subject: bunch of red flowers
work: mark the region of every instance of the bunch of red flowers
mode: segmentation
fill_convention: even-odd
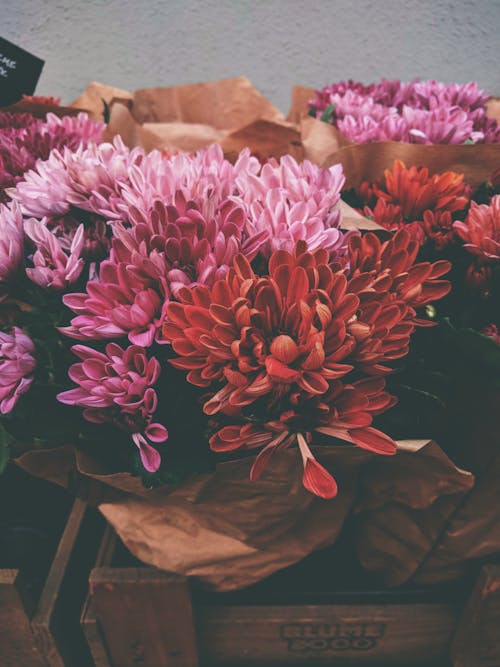
[[[500,311],[500,185],[498,168],[491,176],[489,182],[474,191],[466,182],[463,174],[450,171],[431,174],[427,167],[407,166],[397,160],[378,181],[361,183],[351,201],[359,210],[390,231],[405,229],[420,245],[419,258],[423,260],[439,257],[450,261],[454,268],[450,277],[453,288],[450,297],[440,309],[440,318],[447,318],[454,326],[479,332],[497,342]]]
[[[309,446],[322,433],[380,454],[394,454],[397,446],[391,438],[371,426],[373,417],[392,407],[397,400],[385,391],[384,375],[391,371],[390,362],[406,355],[415,326],[428,324],[417,316],[417,309],[445,295],[451,286],[440,278],[450,269],[448,262],[414,263],[419,246],[403,229],[384,243],[372,234],[350,238],[347,261],[342,269],[325,250],[308,251],[306,242],[298,242],[293,252],[277,251],[271,256],[265,275],[257,275],[248,260],[238,255],[225,278],[208,287],[183,288],[179,293],[179,302],[170,302],[162,332],[180,358],[170,361],[176,367],[188,371],[187,381],[210,390],[203,404],[204,413],[214,418],[215,432],[209,441],[213,451],[224,452],[240,449],[260,449],[250,475],[258,479],[270,457],[280,450],[298,443],[304,468],[303,484],[309,491],[324,498],[331,498],[338,492],[334,478],[314,457]]]

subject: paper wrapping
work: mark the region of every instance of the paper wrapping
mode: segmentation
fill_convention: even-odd
[[[364,181],[374,181],[381,178],[385,169],[391,169],[395,160],[401,160],[408,166],[427,166],[431,174],[444,171],[453,171],[464,174],[466,182],[474,188],[486,181],[500,164],[500,144],[454,145],[421,145],[398,142],[381,142],[377,143],[355,144],[332,151],[321,166],[328,167],[334,164],[342,164],[346,180],[346,189],[358,187]]]
[[[137,477],[103,470],[93,459],[70,447],[53,450],[28,452],[15,461],[23,469],[69,488],[96,504],[131,552],[142,561],[168,571],[199,578],[206,586],[220,591],[242,588],[302,559],[314,551],[335,542],[346,521],[351,522],[351,510],[355,503],[362,508],[369,502],[379,505],[396,497],[403,506],[426,507],[431,514],[435,507],[464,492],[472,485],[472,476],[457,469],[434,442],[420,441],[409,445],[402,441],[397,456],[378,457],[353,447],[317,447],[312,450],[337,479],[340,494],[333,500],[322,500],[307,492],[301,484],[302,468],[296,451],[289,450],[273,458],[259,482],[249,481],[252,458],[219,464],[214,473],[194,476],[181,484],[146,490]],[[415,496],[408,489],[409,479]]]
[[[355,508],[357,519],[355,525],[359,559],[364,568],[377,574],[387,586],[400,585],[409,581],[436,544],[453,514],[473,487],[474,479],[472,474],[455,467],[443,451],[434,442],[422,449],[418,443],[420,456],[411,456],[413,446],[409,442],[403,453],[394,460],[394,476],[399,482],[395,486],[377,460],[363,472],[361,484],[362,491]],[[410,455],[411,465],[406,461]]]
[[[89,85],[83,96],[77,99],[73,104],[88,105],[94,114],[104,98],[111,108],[109,123],[104,138],[110,140],[119,133],[128,147],[141,146],[147,151],[154,148],[169,152],[184,151],[191,152],[216,143],[221,144],[228,159],[235,160],[239,152],[247,146],[262,160],[291,153],[298,161],[304,158],[299,128],[288,122],[280,111],[275,107],[243,76],[221,81],[181,86],[144,89],[129,93],[94,83]]]
[[[475,485],[468,493],[466,488],[470,481],[470,474],[462,478],[464,487],[443,495],[435,501],[430,509],[422,504],[409,508],[405,496],[401,498],[385,486],[384,474],[375,462],[367,471],[367,476],[363,478],[363,489],[370,491],[357,505],[358,520],[356,527],[360,560],[365,568],[380,575],[387,585],[400,585],[410,580],[424,584],[446,582],[460,577],[466,572],[469,565],[474,559],[486,559],[500,554],[500,412],[500,390],[492,388],[485,389],[464,387],[463,404],[457,417],[460,421],[461,439],[454,447],[455,454],[475,476]],[[447,485],[445,474],[441,479],[425,480],[419,492],[428,494],[427,483]],[[406,489],[416,499],[415,481],[408,479]],[[448,462],[442,458],[443,472],[448,468]],[[440,475],[439,468],[433,466],[433,470]],[[422,459],[415,459],[417,466]]]

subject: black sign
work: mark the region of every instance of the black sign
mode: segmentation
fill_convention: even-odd
[[[0,106],[6,106],[14,103],[20,100],[23,94],[30,95],[34,93],[39,78],[44,64],[43,60],[18,47],[10,42],[0,37]]]

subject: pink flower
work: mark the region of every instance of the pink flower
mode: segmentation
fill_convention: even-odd
[[[12,411],[21,395],[27,392],[33,381],[33,374],[36,367],[36,361],[34,357],[35,348],[32,340],[18,327],[13,327],[11,333],[0,332],[0,414],[6,414]]]
[[[325,110],[331,107],[331,122],[349,139],[358,143],[376,141],[401,141],[413,143],[447,143],[458,144],[466,141],[492,143],[500,142],[500,128],[496,121],[487,118],[486,103],[490,97],[474,83],[463,84],[446,84],[435,81],[416,81],[406,84],[396,81],[382,81],[377,84],[365,85],[352,81],[337,83],[316,92],[316,97],[309,103],[317,118],[321,118]]]
[[[70,190],[70,179],[62,155],[55,149],[46,161],[38,163],[35,168],[25,173],[22,181],[17,184],[16,188],[7,191],[11,198],[18,202],[22,211],[25,216],[33,216],[39,218],[46,216],[63,215],[69,211],[70,205],[68,201]]]
[[[12,114],[0,112],[0,202],[8,200],[6,189],[14,186],[22,179],[25,172],[34,168],[38,160],[45,160],[49,158],[51,151],[61,149],[65,146],[72,150],[93,141],[97,142],[101,141],[104,124],[91,121],[86,114],[82,113],[75,117],[67,117],[61,118],[49,113],[46,120],[37,119],[30,114]]]
[[[91,142],[100,143],[105,126],[103,122],[92,121],[86,113],[81,112],[75,116],[67,116],[59,117],[52,113],[47,113],[45,124],[48,130],[52,135],[56,136],[58,132],[62,130],[63,134],[71,140],[66,140],[66,145],[76,148],[80,143],[87,144]]]
[[[178,154],[166,159],[159,151],[153,151],[129,170],[129,182],[123,184],[122,195],[127,209],[134,208],[144,215],[150,211],[157,200],[170,205],[176,205],[176,198],[180,192],[186,202],[194,202],[205,219],[211,218],[224,200],[235,193],[235,181],[239,172],[258,169],[259,165],[257,160],[244,151],[235,166],[225,160],[220,146],[214,145],[206,149],[199,151],[194,155]]]
[[[464,246],[469,252],[475,255],[480,263],[489,263],[500,260],[500,194],[491,198],[490,204],[479,205],[472,201],[471,206],[468,214],[464,222],[458,221],[454,222],[453,226],[460,238],[465,241]]]
[[[500,346],[500,332],[497,326],[493,323],[488,325],[481,330],[481,333],[485,336],[492,338],[493,342]]]
[[[36,249],[32,258],[33,268],[26,268],[26,274],[33,282],[42,287],[63,290],[75,283],[78,279],[84,267],[84,261],[81,256],[84,240],[83,231],[83,224],[78,227],[71,243],[68,255],[63,249],[57,238],[45,225],[45,220],[39,221],[30,218],[24,224],[26,235],[34,242]]]
[[[341,190],[345,180],[341,165],[336,165],[328,169],[322,169],[306,160],[299,164],[291,156],[284,156],[279,163],[273,159],[261,167],[260,172],[246,171],[239,174],[236,179],[238,194],[232,199],[248,209],[246,227],[249,236],[269,234],[269,240],[260,248],[260,252],[266,259],[277,249],[292,251],[298,240],[306,240],[310,249],[324,248],[330,252],[341,255],[346,253],[348,235],[344,235],[340,230],[340,210],[338,206]]]
[[[123,263],[116,264],[110,261],[106,261],[101,264],[99,280],[90,281],[87,285],[87,293],[79,294],[68,294],[63,297],[63,302],[77,314],[70,326],[60,329],[63,333],[78,340],[107,340],[128,335],[130,342],[147,347],[152,344],[156,333],[161,324],[163,301],[156,291],[137,279],[135,275],[127,270],[127,266]]]
[[[151,421],[157,406],[157,395],[153,387],[160,375],[160,363],[153,357],[149,359],[144,348],[133,345],[125,350],[115,343],[109,343],[103,353],[78,344],[71,349],[82,361],[71,366],[69,376],[79,387],[58,394],[58,400],[65,404],[84,407],[84,417],[89,421],[97,423],[111,422],[130,434],[134,443],[139,449],[142,462],[146,470],[153,472],[159,468],[161,461],[160,454],[149,442],[157,443],[164,442],[168,437],[167,431],[163,425]]]
[[[118,135],[112,143],[106,143],[98,145],[92,144],[75,152],[66,151],[63,155],[63,159],[68,176],[69,187],[68,200],[72,205],[84,210],[98,214],[109,220],[124,219],[128,208],[123,201],[122,189],[130,183],[130,175],[134,168],[138,167],[144,159],[144,150],[138,147],[131,150],[126,147]]]
[[[474,132],[473,121],[465,111],[457,107],[439,107],[431,110],[417,109],[405,106],[402,112],[402,117],[407,122],[408,141],[412,143],[433,144],[462,144],[468,140],[476,143],[481,141],[485,138],[483,132]]]
[[[23,224],[21,212],[19,207],[15,202],[10,205],[12,206],[0,205],[0,297],[5,285],[13,276],[19,268],[23,260],[24,241]]]

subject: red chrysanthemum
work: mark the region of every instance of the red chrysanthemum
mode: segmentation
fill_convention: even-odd
[[[392,231],[405,227],[411,226],[414,237],[422,242],[428,237],[441,249],[453,239],[454,235],[450,230],[448,216],[464,209],[470,201],[470,188],[464,181],[463,175],[451,171],[430,175],[428,168],[407,167],[399,160],[394,163],[392,170],[384,171],[384,180],[380,183],[362,183],[357,193],[367,204],[364,210],[365,215],[372,217],[378,224]]]
[[[214,389],[204,404],[205,414],[225,415],[235,423],[219,429],[211,439],[211,448],[216,451],[263,447],[252,470],[252,478],[258,477],[270,456],[276,451],[297,442],[303,458],[305,488],[322,497],[333,497],[337,486],[331,476],[314,458],[308,446],[315,431],[344,440],[381,454],[395,453],[396,445],[391,439],[371,426],[373,416],[394,405],[394,399],[384,391],[385,383],[381,375],[390,369],[383,364],[406,355],[410,335],[419,322],[415,309],[446,293],[450,285],[437,279],[450,268],[447,262],[414,264],[419,245],[403,230],[384,244],[373,234],[350,239],[348,270],[334,270],[329,264],[329,254],[323,250],[308,252],[305,242],[298,242],[292,254],[280,249],[270,257],[267,276],[256,276],[245,256],[237,256],[225,278],[211,287],[199,286],[181,289],[178,294],[180,303],[171,302],[166,309],[168,319],[163,326],[163,334],[180,357],[171,361],[174,366],[188,371],[187,380],[198,386]],[[356,373],[351,382],[344,379],[352,372]]]

